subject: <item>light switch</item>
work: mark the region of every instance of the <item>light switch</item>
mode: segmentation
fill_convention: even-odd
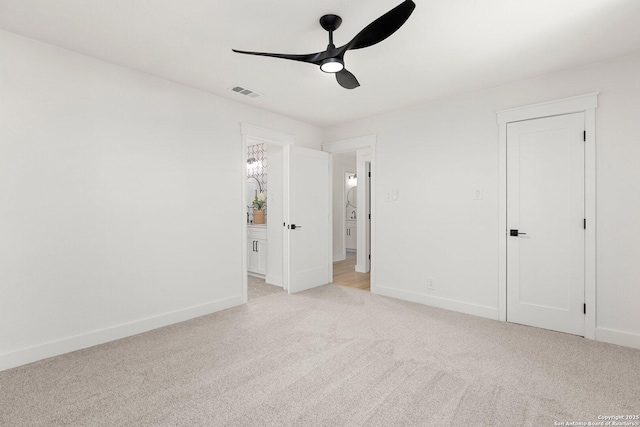
[[[393,201],[397,201],[398,199],[398,189],[396,189],[392,190],[392,192],[391,197]]]
[[[483,198],[483,192],[482,188],[478,188],[474,190],[474,200],[482,200]]]

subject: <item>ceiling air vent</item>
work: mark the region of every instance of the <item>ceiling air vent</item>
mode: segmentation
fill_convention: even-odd
[[[238,93],[243,95],[248,96],[251,98],[257,98],[263,95],[240,86],[236,86],[232,88],[231,89],[231,90]]]

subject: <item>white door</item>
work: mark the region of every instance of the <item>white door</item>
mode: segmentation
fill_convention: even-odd
[[[325,152],[290,145],[284,147],[285,181],[284,201],[284,264],[285,287],[291,293],[298,292],[329,283],[330,266],[332,259],[329,243],[330,222],[329,155]]]
[[[507,127],[507,321],[584,336],[584,271],[585,253],[584,212],[584,113],[566,115],[511,123]]]

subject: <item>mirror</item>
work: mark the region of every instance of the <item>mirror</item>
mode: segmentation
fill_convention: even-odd
[[[259,181],[254,177],[249,177],[247,180],[247,206],[251,208],[253,200],[259,193],[263,192]]]
[[[357,186],[354,186],[348,190],[347,197],[347,206],[350,206],[356,208],[357,206]]]

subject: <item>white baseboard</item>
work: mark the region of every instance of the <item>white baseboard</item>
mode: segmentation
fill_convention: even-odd
[[[267,274],[265,279],[266,283],[275,285],[283,287],[283,278],[279,276],[267,275],[269,274]]]
[[[406,291],[377,285],[375,289],[375,293],[381,295],[435,307],[496,320],[499,320],[499,312],[498,308],[490,307],[454,300]]]
[[[640,335],[636,334],[603,328],[596,328],[596,340],[609,343],[633,348],[640,349]]]
[[[155,316],[78,335],[21,349],[0,355],[0,371],[12,368],[55,356],[79,350],[123,338],[212,313],[237,306],[242,304],[242,296],[238,296]]]
[[[445,309],[464,313],[497,320],[499,320],[499,310],[495,308],[468,303],[444,298],[420,294],[408,291],[404,291],[379,285],[375,289],[376,294]],[[599,341],[622,346],[640,349],[640,334],[636,334],[603,328],[596,328],[595,335],[596,342]]]
[[[336,255],[333,258],[333,262],[342,261],[346,259],[346,254],[344,253]]]
[[[355,271],[361,273],[366,273],[366,266],[358,265],[358,263],[355,267]]]

